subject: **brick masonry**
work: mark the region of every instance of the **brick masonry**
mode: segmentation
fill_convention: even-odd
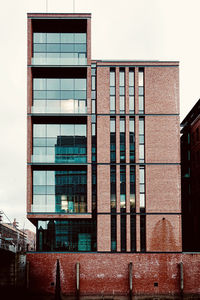
[[[184,294],[200,294],[199,270],[200,270],[200,254],[177,254],[173,253],[169,254],[164,253],[148,254],[122,254],[68,253],[27,253],[27,259],[30,263],[30,288],[36,292],[54,293],[56,276],[56,262],[58,258],[60,262],[61,288],[63,294],[75,294],[76,279],[75,274],[75,266],[78,261],[80,264],[80,295],[127,295],[129,290],[128,263],[133,262],[133,295],[171,295],[180,293],[180,274],[179,263],[183,262],[184,278]],[[154,286],[155,282],[159,286]]]

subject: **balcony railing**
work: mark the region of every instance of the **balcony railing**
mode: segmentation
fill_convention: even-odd
[[[74,164],[87,163],[87,156],[85,155],[79,156],[81,155],[55,155],[32,155],[32,163],[61,163]]]
[[[75,213],[87,213],[87,203],[75,203],[72,201],[62,201],[61,200],[62,204],[44,204],[46,205],[39,204],[32,204],[31,209],[32,212],[39,213],[56,213],[60,214]]]
[[[87,107],[83,106],[74,105],[74,99],[72,103],[70,103],[70,100],[60,100],[62,101],[56,100],[51,100],[51,101],[50,105],[47,105],[45,100],[44,99],[43,104],[42,106],[40,101],[40,105],[36,105],[37,101],[35,101],[35,105],[32,106],[31,112],[34,113],[48,113],[71,114],[86,114],[87,112]]]
[[[67,65],[87,65],[87,58],[62,58],[60,57],[56,58],[40,57],[42,58],[37,57],[33,57],[32,60],[32,65]]]

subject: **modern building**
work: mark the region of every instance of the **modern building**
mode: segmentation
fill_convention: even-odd
[[[28,182],[27,208],[28,218],[37,228],[37,251],[106,251],[111,252],[181,251],[180,155],[179,144],[179,95],[178,62],[140,61],[101,61],[91,60],[91,14],[28,14],[28,21]]]
[[[200,234],[200,186],[199,178],[200,174],[200,109],[200,99],[197,102],[181,123],[182,128],[181,131],[182,134],[181,139],[181,163],[182,197],[182,203],[183,243],[183,251],[196,251],[200,252],[200,242],[199,238]]]
[[[80,14],[28,13],[28,108],[27,112],[28,126],[27,177],[27,217],[36,227],[37,232],[36,245],[36,253],[28,254],[27,258],[30,262],[32,286],[41,286],[39,277],[43,275],[45,291],[54,291],[56,258],[60,260],[62,274],[61,279],[66,293],[71,293],[75,286],[74,264],[80,261],[84,292],[102,293],[102,280],[106,286],[104,292],[127,292],[127,282],[128,262],[134,261],[135,280],[142,278],[147,282],[156,281],[157,275],[163,269],[166,277],[162,274],[159,280],[148,285],[138,283],[138,292],[175,293],[179,291],[180,275],[177,266],[183,259],[181,255],[182,247],[180,150],[179,109],[179,63],[175,61],[113,61],[91,59],[91,14]],[[168,275],[172,278],[169,285],[164,284]],[[150,263],[152,272],[145,272]],[[172,268],[168,268],[169,260]]]

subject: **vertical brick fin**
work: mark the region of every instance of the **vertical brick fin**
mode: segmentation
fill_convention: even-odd
[[[97,150],[98,148],[97,155],[97,162],[100,163],[109,163],[110,161],[110,117],[108,116],[98,116],[97,119]]]
[[[32,196],[32,170],[30,165],[28,165],[27,168],[27,212],[31,212]]]
[[[87,19],[87,60],[88,64],[91,64],[91,19]]]
[[[97,212],[103,212],[101,213],[110,212],[110,165],[97,165],[97,179],[98,177],[97,186],[97,200],[98,198],[97,205]]]
[[[111,249],[111,224],[110,215],[98,215],[97,218],[97,251],[110,251]]]
[[[97,113],[100,114],[106,114],[110,113],[110,68],[102,67],[97,67],[97,104],[96,102],[97,108]]]

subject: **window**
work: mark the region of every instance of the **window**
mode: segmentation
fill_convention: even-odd
[[[95,114],[96,112],[96,64],[92,64],[92,75],[91,79],[92,83],[92,94],[91,92],[92,96],[92,114]]]
[[[71,251],[69,252],[80,251],[82,252],[87,251],[96,251],[96,236],[95,231],[96,223],[92,220],[76,220],[78,219],[70,220],[52,220],[45,221],[39,220],[37,224],[37,251],[48,251],[46,252],[55,251]]]
[[[120,100],[120,113],[124,113],[125,111],[125,70],[124,68],[120,68],[119,75],[119,84]]]
[[[44,112],[55,113],[87,113],[87,80],[84,78],[33,78],[33,112],[41,112],[46,113]]]
[[[139,68],[139,113],[142,114],[144,113],[144,70],[143,68]]]
[[[115,70],[116,69],[112,68],[110,70],[110,113],[115,113]]]
[[[32,63],[34,64],[43,65],[47,64],[52,65],[83,65],[87,63],[86,56],[87,58],[87,52],[86,33],[47,33],[33,32],[33,58]]]
[[[111,162],[115,162],[116,160],[116,133],[115,118],[110,118],[110,160]]]
[[[134,102],[134,70],[133,68],[129,68],[129,113],[134,113],[134,105],[135,107]]]
[[[124,117],[120,117],[120,162],[125,162],[125,149],[126,151],[125,142],[125,119]]]
[[[86,128],[86,124],[33,124],[33,151],[32,162],[38,162],[63,163],[87,163],[87,143]]]
[[[131,165],[130,166],[130,210],[131,212],[135,212],[136,205],[135,200],[135,167]]]
[[[140,166],[139,170],[140,182],[140,208],[143,209],[145,208],[145,171],[144,166]]]
[[[130,152],[130,162],[135,162],[135,133],[134,129],[135,125],[134,127],[135,121],[134,123],[134,118],[130,117],[129,122],[129,136]]]
[[[120,204],[121,212],[125,212],[126,210],[126,166],[121,165],[120,168]]]
[[[145,159],[144,154],[145,156],[144,151],[144,119],[145,118],[141,117],[139,119],[139,161],[140,163],[144,163],[144,157]]]
[[[116,252],[117,248],[117,235],[116,226],[117,228],[116,223],[116,215],[111,215],[111,250],[112,252]]]
[[[32,212],[42,212],[73,213],[87,213],[87,174],[86,170],[82,169],[69,169],[65,170],[47,170],[43,171],[39,170],[33,170],[33,197]]]
[[[110,168],[110,191],[111,207],[111,212],[116,212],[116,167],[115,165],[111,165]]]

